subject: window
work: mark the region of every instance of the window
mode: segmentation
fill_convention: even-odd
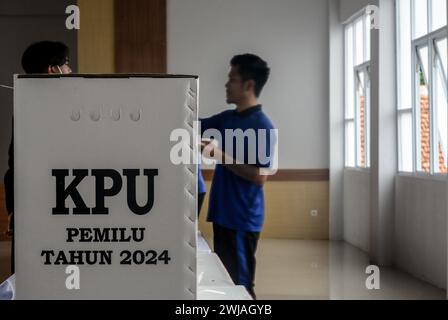
[[[397,80],[398,148],[399,172],[420,172],[428,174],[447,173],[448,161],[448,146],[447,141],[448,137],[447,124],[448,119],[447,86],[447,0],[396,0],[397,6],[396,18],[397,22]]]
[[[345,129],[345,167],[355,167],[366,168],[370,167],[370,128],[369,130],[370,109],[370,16],[365,14],[356,18],[345,26],[345,114],[344,119]]]

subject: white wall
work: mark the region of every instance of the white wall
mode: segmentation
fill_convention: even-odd
[[[396,191],[395,236],[394,260],[396,265],[402,269],[441,288],[446,288],[447,246],[447,234],[446,229],[447,223],[446,180],[438,180],[423,178],[397,176],[395,185]]]
[[[354,246],[368,253],[370,249],[370,173],[366,171],[347,169],[344,172],[343,206],[344,210],[344,220],[343,224],[344,240]]]
[[[342,62],[344,55],[343,45],[344,41],[344,33],[342,25],[339,18],[340,4],[340,0],[328,0],[329,10],[329,95],[329,113],[330,171],[330,181],[329,185],[330,189],[330,240],[343,240],[343,181],[344,153],[340,151],[344,149],[344,126],[342,125],[344,112],[344,66]]]
[[[248,52],[258,54],[268,62],[271,68],[271,77],[265,88],[260,100],[266,112],[279,130],[279,168],[329,168],[328,115],[328,56],[329,48],[328,31],[327,0],[187,0],[168,0],[168,72],[196,74],[200,75],[200,116],[205,117],[226,109],[224,88],[229,68],[229,62],[233,55]]]
[[[390,0],[372,0],[372,4],[379,6],[378,29],[371,29],[371,78],[370,149],[371,160],[370,173],[371,184],[370,189],[371,208],[370,221],[370,258],[373,263],[383,266],[392,265],[393,261],[392,249],[393,245],[394,200],[394,178],[397,171],[397,142],[396,134],[397,130],[396,109],[395,62],[396,58],[395,49],[395,24],[394,1]]]

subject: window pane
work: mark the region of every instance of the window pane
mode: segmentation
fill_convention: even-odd
[[[364,167],[366,166],[366,159],[365,154],[366,156],[365,141],[366,137],[365,126],[365,103],[364,88],[364,84],[365,78],[364,80],[365,72],[357,72],[357,94],[356,99],[358,113],[357,116],[357,161],[357,166]]]
[[[429,71],[428,54],[428,47],[425,46],[418,49],[418,56],[419,56],[422,68],[424,81],[427,82],[428,80]]]
[[[414,2],[414,35],[413,39],[418,38],[428,33],[427,26],[427,18],[428,14],[427,7],[427,0],[413,0]]]
[[[365,41],[366,48],[365,57],[365,61],[369,61],[370,59],[370,40],[371,22],[371,17],[368,15],[364,17],[365,25],[364,23],[365,29],[365,36],[366,34]]]
[[[355,165],[355,143],[354,126],[354,122],[352,121],[346,121],[345,128],[345,160],[346,166],[350,167],[354,167]]]
[[[443,72],[441,69],[441,65],[437,63],[437,65],[434,77],[434,104],[436,113],[437,125],[435,135],[437,146],[437,154],[438,164],[436,167],[436,172],[440,172],[447,173],[447,137],[448,139],[447,122],[448,116],[447,111],[447,107],[446,84],[444,79]]]
[[[355,22],[355,65],[358,65],[364,62],[363,49],[364,45],[363,38],[363,19],[361,18]]]
[[[403,172],[413,172],[413,164],[412,141],[412,112],[410,111],[408,112],[404,112],[399,115],[398,123],[399,137],[399,170]]]
[[[447,65],[448,61],[447,50],[447,38],[443,39],[436,42],[437,48],[437,50],[440,56],[440,59],[443,65],[443,68],[445,76],[447,76]]]
[[[430,119],[429,100],[428,74],[429,69],[428,62],[428,47],[422,47],[418,49],[419,63],[419,67],[417,71],[417,75],[419,80],[416,94],[418,103],[417,108],[417,155],[419,159],[417,163],[417,171],[427,172],[429,173],[431,169],[431,153],[430,130],[430,125],[431,117]]]
[[[399,109],[407,109],[412,107],[412,69],[411,71],[412,64],[411,41],[411,9],[409,0],[403,0],[399,2],[397,21],[399,21],[398,38],[399,43],[398,46],[398,91],[399,89],[398,106]]]
[[[345,119],[354,119],[354,77],[353,72],[354,62],[353,51],[354,53],[353,40],[353,27],[349,26],[346,30],[346,46],[345,50],[346,62],[345,76],[346,74],[345,91],[346,92],[345,99]]]
[[[430,120],[428,87],[426,83],[423,78],[423,68],[421,65],[419,69],[418,75],[421,80],[417,88],[417,97],[418,101],[417,112],[417,156],[421,159],[417,164],[417,171],[430,172],[431,155],[430,134]]]
[[[436,30],[442,27],[447,24],[447,0],[432,0],[432,31]]]

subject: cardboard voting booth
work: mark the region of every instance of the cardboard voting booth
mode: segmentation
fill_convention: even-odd
[[[196,76],[156,75],[57,75],[20,75],[15,78],[14,124],[15,160],[15,225],[16,299],[195,299],[197,294],[196,273],[196,196],[197,167],[193,162],[197,149],[197,132],[194,125],[197,115],[198,80]],[[190,135],[186,144],[190,163],[172,163],[173,147],[181,141],[173,139],[172,132],[179,128]]]

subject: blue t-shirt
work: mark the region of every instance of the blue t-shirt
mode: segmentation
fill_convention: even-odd
[[[277,138],[270,130],[275,128],[268,117],[263,112],[260,104],[240,112],[234,110],[228,110],[209,118],[201,119],[201,136],[207,130],[214,129],[219,131],[222,140],[218,146],[227,153],[245,164],[250,164],[259,167],[270,167],[274,147]],[[217,164],[215,170],[210,193],[208,216],[207,220],[230,229],[240,231],[261,232],[264,220],[264,200],[263,187],[238,176],[221,164]],[[244,132],[253,131],[256,141],[255,146],[248,144],[248,138],[244,138],[244,153],[239,153],[237,140],[233,135],[233,150],[229,150],[230,144],[226,150],[226,129],[240,129]],[[218,138],[211,134],[207,134],[204,138]],[[258,129],[264,129],[264,135],[258,133]],[[260,142],[264,142],[262,148]]]
[[[198,166],[198,194],[206,193],[206,187],[201,171],[201,167],[199,163]]]

